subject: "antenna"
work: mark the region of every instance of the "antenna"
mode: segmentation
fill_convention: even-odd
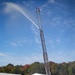
[[[42,27],[41,19],[40,14],[40,9],[38,8],[36,8],[37,17],[38,19],[38,23],[40,34],[41,41],[43,52],[44,63],[46,74],[47,75],[51,75],[49,63],[48,58],[46,47],[44,35]]]

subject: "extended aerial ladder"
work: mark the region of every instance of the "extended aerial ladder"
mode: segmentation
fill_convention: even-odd
[[[48,59],[48,55],[47,54],[45,42],[44,35],[42,27],[40,14],[40,9],[38,8],[36,8],[37,17],[38,19],[38,23],[40,34],[41,41],[43,52],[44,63],[46,74],[47,75],[51,75],[49,63]]]

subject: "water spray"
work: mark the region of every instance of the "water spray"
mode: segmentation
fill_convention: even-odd
[[[39,30],[39,28],[35,22],[27,15],[26,14],[26,13],[23,8],[22,8],[16,4],[9,2],[10,3],[5,3],[7,6],[12,8],[22,13],[34,26],[35,24],[35,28],[36,26]]]

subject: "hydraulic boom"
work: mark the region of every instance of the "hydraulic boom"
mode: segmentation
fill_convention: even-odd
[[[43,52],[44,63],[46,74],[47,75],[51,75],[49,62],[48,59],[48,55],[47,54],[45,42],[44,35],[41,22],[40,13],[40,9],[38,7],[36,10],[37,13],[38,23],[40,34],[41,41]]]

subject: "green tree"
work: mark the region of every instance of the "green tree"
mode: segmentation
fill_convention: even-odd
[[[69,63],[68,70],[68,75],[75,75],[75,62],[69,62],[68,65]]]
[[[43,66],[43,64],[38,62],[34,62],[34,63],[30,65],[29,72],[29,73],[33,74],[34,73],[40,73],[45,74],[44,64]]]
[[[59,70],[58,72],[59,67],[58,69],[58,64],[54,63],[52,63],[51,68],[51,74],[54,75],[59,75]]]
[[[19,66],[18,65],[16,66],[12,69],[11,73],[20,74],[23,72],[21,71]]]
[[[62,63],[61,65],[60,63],[59,75],[68,75],[68,64],[66,63]]]
[[[7,73],[11,73],[11,72],[14,67],[14,65],[12,64],[8,64],[6,67]]]

